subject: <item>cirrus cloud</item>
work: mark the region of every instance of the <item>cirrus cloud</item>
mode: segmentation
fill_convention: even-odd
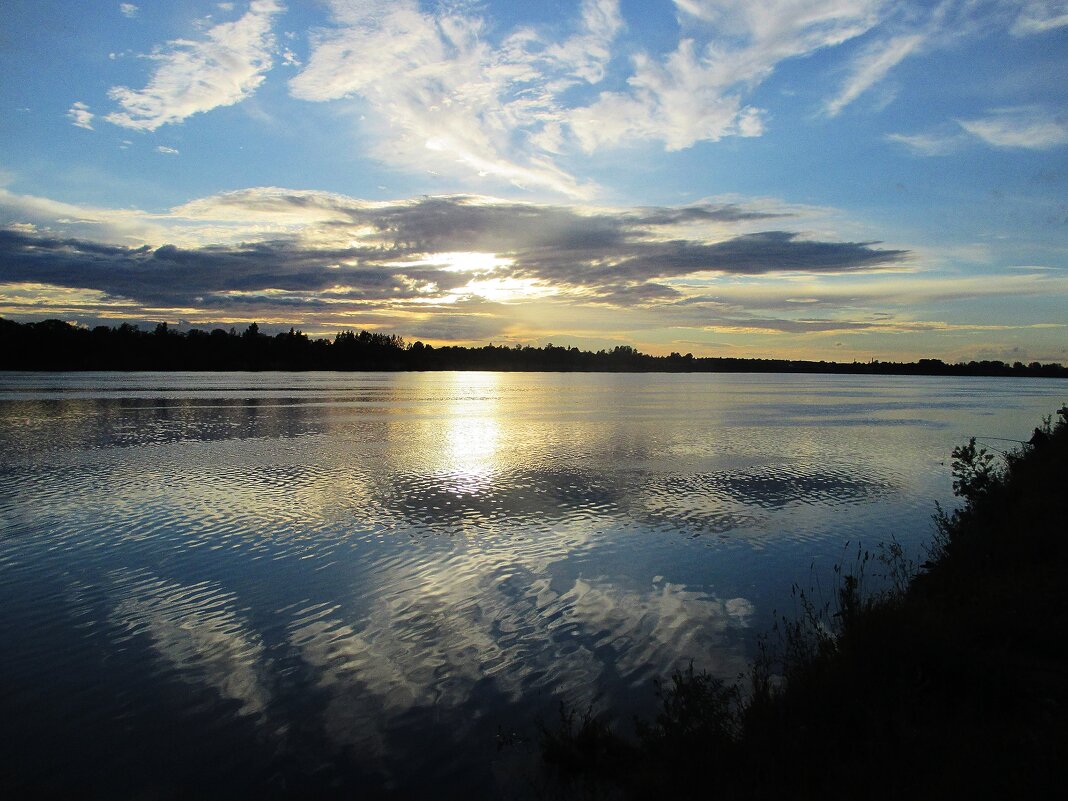
[[[1062,115],[1055,115],[1042,108],[1008,108],[995,110],[984,117],[957,121],[964,130],[986,143],[995,147],[1044,150],[1068,144],[1068,120]]]
[[[272,54],[275,44],[272,32],[273,18],[284,9],[277,0],[252,0],[247,13],[234,22],[222,23],[210,28],[200,40],[175,40],[149,57],[158,64],[147,86],[140,90],[119,86],[110,88],[109,95],[122,109],[105,116],[107,120],[116,125],[136,130],[153,131],[166,124],[176,124],[195,114],[238,103],[250,96],[263,81],[272,64]]]

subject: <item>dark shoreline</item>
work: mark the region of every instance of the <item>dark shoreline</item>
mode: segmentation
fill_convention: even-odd
[[[1068,368],[1058,363],[974,361],[952,364],[935,358],[909,363],[876,361],[843,363],[822,361],[696,357],[689,353],[654,357],[625,345],[595,352],[549,344],[538,349],[530,346],[435,347],[418,342],[407,342],[399,336],[367,332],[343,331],[332,339],[313,339],[294,329],[272,336],[260,333],[255,323],[241,333],[226,330],[176,332],[162,323],[149,333],[127,324],[114,328],[103,326],[90,330],[57,320],[21,324],[0,318],[0,371],[182,371],[205,372],[238,371],[396,371],[602,372],[665,373],[788,373],[809,374],[1068,378]]]

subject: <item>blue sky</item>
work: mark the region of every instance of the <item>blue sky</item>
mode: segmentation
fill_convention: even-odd
[[[908,3],[873,0],[546,0],[522,3],[335,0],[135,3],[7,0],[0,34],[0,315],[18,320],[57,317],[85,324],[165,321],[182,326],[297,326],[312,334],[367,327],[430,342],[568,344],[598,349],[626,342],[648,352],[839,359],[985,358],[1068,362],[1068,2],[1009,0]]]

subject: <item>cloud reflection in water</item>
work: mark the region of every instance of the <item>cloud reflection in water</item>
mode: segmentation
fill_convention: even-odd
[[[435,787],[434,764],[485,773],[488,756],[467,749],[492,741],[496,725],[553,713],[556,698],[629,702],[649,698],[650,681],[689,661],[729,678],[742,670],[748,642],[782,600],[768,585],[787,587],[813,559],[839,557],[841,540],[858,532],[873,540],[929,523],[932,498],[950,494],[942,461],[965,425],[1000,437],[1031,425],[1048,404],[1046,384],[1025,395],[980,380],[919,382],[865,377],[468,374],[14,376],[0,393],[0,434],[7,458],[0,467],[0,587],[22,612],[7,625],[27,647],[10,649],[5,669],[26,686],[77,664],[99,677],[120,663],[132,689],[111,708],[49,687],[59,705],[78,706],[81,732],[123,729],[130,713],[141,723],[161,709],[191,732],[213,727],[212,753],[234,753],[222,730],[267,749],[264,765],[281,755],[317,771],[325,764],[392,777],[399,787]],[[30,621],[60,621],[75,620],[65,640]],[[873,421],[844,432],[842,419]]]
[[[115,588],[123,597],[114,607],[111,621],[129,636],[147,635],[158,656],[186,680],[202,682],[218,691],[223,698],[240,702],[239,715],[260,716],[266,711],[271,701],[271,693],[263,679],[263,673],[269,666],[261,636],[235,611],[236,597],[209,582],[187,585],[166,581],[148,574],[117,571],[110,576]]]

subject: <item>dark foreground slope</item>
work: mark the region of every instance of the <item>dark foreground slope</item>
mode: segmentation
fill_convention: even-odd
[[[656,722],[639,724],[637,739],[622,739],[592,718],[566,721],[543,732],[543,754],[559,778],[561,793],[613,797],[881,799],[1009,798],[1036,799],[1068,797],[1068,457],[1068,409],[1054,425],[1038,430],[1030,445],[999,463],[972,443],[954,451],[955,488],[965,504],[957,513],[937,515],[938,533],[927,564],[912,572],[892,545],[882,562],[900,579],[896,589],[865,599],[860,589],[866,556],[841,581],[835,602],[822,610],[802,599],[802,617],[785,623],[769,639],[768,651],[751,672],[749,688],[732,687],[694,672],[674,676]]]

